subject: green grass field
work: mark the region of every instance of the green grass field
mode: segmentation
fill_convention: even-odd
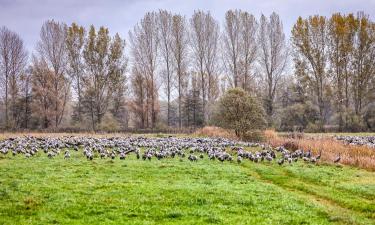
[[[64,160],[62,154],[53,159],[48,159],[45,154],[41,153],[35,157],[27,159],[20,155],[15,157],[8,155],[0,159],[0,224],[180,224],[375,224],[375,173],[345,166],[313,165],[300,162],[296,164],[279,166],[275,163],[270,164],[265,162],[257,164],[248,161],[241,164],[226,162],[203,160],[196,162],[182,161],[171,159],[146,161],[138,160],[132,155],[124,161],[105,159],[86,160],[80,152],[72,152],[72,159]]]

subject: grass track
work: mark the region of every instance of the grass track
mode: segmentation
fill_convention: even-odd
[[[27,159],[21,156],[0,158],[0,224],[182,224],[375,224],[375,173],[345,166],[309,165],[302,162],[292,165],[279,166],[275,163],[271,164],[265,163],[256,164],[248,162],[240,164],[227,162],[223,164],[217,161],[201,160],[196,163],[174,159],[147,162],[137,160],[132,156],[124,161],[116,160],[101,160],[87,161],[78,153],[73,152],[71,160],[64,160],[62,154],[54,159],[49,159],[43,154]]]

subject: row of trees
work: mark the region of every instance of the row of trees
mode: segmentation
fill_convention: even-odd
[[[125,43],[118,34],[110,38],[108,29],[101,26],[97,32],[92,25],[87,34],[84,28],[73,23],[70,27],[52,20],[44,23],[40,32],[40,40],[37,44],[36,53],[31,56],[31,63],[27,67],[27,53],[19,36],[6,28],[2,28],[0,34],[1,42],[1,61],[5,91],[5,127],[14,129],[23,128],[58,128],[67,114],[67,109],[69,105],[72,109],[71,119],[72,123],[86,124],[95,130],[101,125],[104,116],[109,113],[121,122],[124,105],[125,76],[126,60],[123,55]]]
[[[363,13],[343,15],[335,14],[330,17],[316,16],[298,19],[292,29],[290,44],[286,39],[281,19],[275,12],[268,17],[263,15],[258,19],[249,13],[241,10],[230,10],[226,12],[223,27],[209,12],[197,11],[189,18],[163,10],[145,14],[129,33],[130,56],[125,56],[125,41],[117,34],[110,36],[108,28],[100,27],[97,31],[93,25],[88,30],[74,23],[70,26],[51,20],[43,24],[35,53],[29,58],[22,41],[18,35],[4,27],[0,31],[0,64],[3,100],[2,121],[5,128],[56,128],[74,126],[91,130],[138,128],[151,129],[164,126],[182,128],[222,122],[216,120],[216,113],[222,111],[218,99],[230,87],[240,88],[261,102],[266,115],[268,125],[285,130],[298,128],[302,129],[321,130],[330,126],[342,130],[358,130],[375,129],[375,24]]]
[[[213,18],[209,12],[195,11],[191,18],[187,20],[184,16],[161,10],[157,12],[151,12],[146,14],[130,33],[132,76],[131,86],[135,95],[135,101],[132,107],[136,114],[139,127],[155,127],[157,115],[159,111],[158,105],[159,93],[167,98],[167,114],[166,123],[169,127],[175,125],[180,128],[187,125],[200,125],[210,122],[215,104],[219,96],[229,87],[241,87],[249,93],[258,94],[264,98],[265,106],[270,126],[273,124],[274,104],[277,88],[286,70],[288,59],[288,50],[282,23],[278,15],[274,13],[268,18],[262,14],[259,23],[253,15],[240,10],[229,10],[225,16],[224,31],[220,30],[219,22]],[[193,124],[191,120],[189,115],[193,116]],[[259,87],[260,83],[265,86]],[[176,106],[177,110],[172,109]]]
[[[375,52],[375,24],[363,13],[343,15],[338,13],[328,18],[321,16],[313,16],[306,19],[299,18],[293,28],[292,33],[292,48],[294,51],[294,57],[295,72],[297,83],[301,88],[302,91],[310,97],[301,101],[305,105],[304,101],[312,101],[312,105],[316,105],[318,109],[317,119],[319,122],[319,130],[328,122],[337,124],[340,131],[347,130],[361,130],[367,127],[374,129],[375,123]]]

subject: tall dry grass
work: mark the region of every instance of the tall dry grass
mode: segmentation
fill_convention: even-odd
[[[303,137],[299,138],[294,138],[282,137],[278,136],[276,132],[268,129],[265,133],[266,138],[269,144],[273,146],[277,146],[286,145],[290,148],[300,148],[305,150],[310,149],[315,154],[319,154],[320,151],[322,151],[322,155],[321,162],[332,163],[337,158],[340,153],[341,156],[340,163],[365,169],[375,171],[375,149],[372,149],[366,146],[357,146],[344,144],[344,143],[333,139],[329,137],[313,138],[315,139]]]
[[[238,138],[233,131],[229,131],[225,129],[219,127],[211,126],[205,126],[205,127],[198,129],[194,132],[194,135],[200,136],[215,137],[219,137],[231,139],[236,140],[238,140]]]

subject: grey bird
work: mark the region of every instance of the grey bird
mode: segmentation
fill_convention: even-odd
[[[341,155],[340,152],[338,156],[334,161],[334,163],[338,163],[341,159]]]

